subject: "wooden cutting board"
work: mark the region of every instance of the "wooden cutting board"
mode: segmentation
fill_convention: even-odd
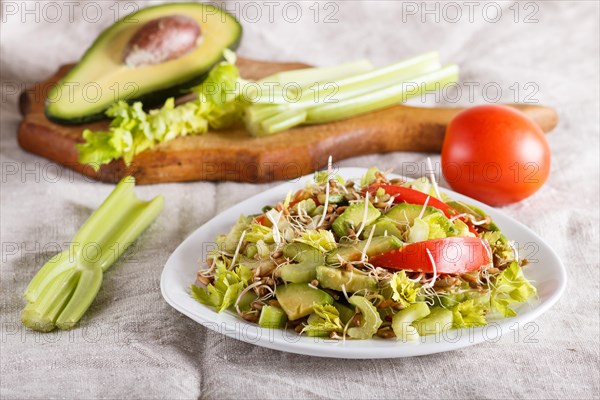
[[[134,175],[139,184],[201,180],[215,181],[222,180],[257,182],[290,179],[307,174],[326,165],[328,156],[332,155],[335,161],[359,155],[400,151],[440,152],[446,125],[462,108],[419,108],[400,105],[331,124],[300,127],[270,137],[253,138],[240,126],[226,131],[210,132],[204,135],[183,137],[160,145],[136,156],[128,168],[119,160],[103,166],[96,173],[91,167],[77,163],[78,154],[74,145],[82,141],[81,133],[86,128],[97,130],[107,130],[108,121],[99,121],[91,124],[67,126],[51,122],[44,116],[44,101],[47,92],[73,65],[61,66],[54,76],[24,91],[20,98],[20,109],[23,119],[18,130],[18,141],[22,148],[100,181],[116,182],[126,175]],[[273,63],[239,58],[238,65],[242,76],[248,79],[259,79],[277,72],[306,67],[299,63]],[[554,109],[535,105],[512,105],[530,116],[547,132],[556,126],[558,119]]]

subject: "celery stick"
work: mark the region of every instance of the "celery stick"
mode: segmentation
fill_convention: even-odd
[[[328,80],[322,79],[320,84],[316,87],[309,87],[303,90],[299,99],[292,101],[294,93],[285,96],[281,93],[268,93],[272,96],[262,96],[252,101],[258,104],[286,104],[291,107],[302,108],[321,102],[339,101],[384,88],[399,82],[408,77],[436,70],[440,68],[439,56],[437,52],[429,52],[394,64],[364,73],[351,76],[338,80]]]
[[[335,103],[330,103],[319,105],[308,110],[306,122],[313,124],[324,123],[352,117],[383,108],[398,104],[425,91],[434,90],[439,86],[454,82],[458,79],[458,67],[455,65],[449,65],[444,68],[408,79],[404,82],[393,85],[387,88],[362,95]]]
[[[288,319],[286,314],[281,308],[267,305],[262,308],[260,316],[258,323],[260,327],[267,328],[273,328],[275,329],[284,327]]]
[[[303,87],[318,82],[341,79],[358,74],[364,73],[373,69],[373,65],[366,59],[359,59],[359,60],[337,65],[321,67],[316,67],[286,71],[278,73],[257,81],[258,83],[267,82],[275,82],[280,84],[295,83]]]
[[[253,135],[258,137],[262,136],[266,136],[286,130],[301,124],[306,120],[307,114],[304,110],[288,110],[271,117],[261,122],[256,126],[255,130],[251,132]]]
[[[88,219],[74,237],[69,249],[54,257],[40,269],[25,291],[25,297],[28,303],[22,313],[22,323],[29,328],[40,331],[50,331],[55,328],[68,329],[76,324],[92,303],[102,284],[103,272],[111,266],[159,214],[163,206],[163,196],[158,196],[150,201],[138,200],[133,190],[135,182],[133,177],[126,177],[116,187],[106,200]],[[100,252],[90,256],[90,248],[96,249]]]
[[[392,328],[396,336],[397,340],[400,340],[404,342],[416,342],[419,338],[419,334],[412,324],[416,320],[422,319],[430,314],[429,308],[425,302],[418,302],[413,304],[412,304],[406,308],[397,312],[392,319]]]

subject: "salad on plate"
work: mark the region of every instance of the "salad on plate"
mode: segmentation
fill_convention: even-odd
[[[454,200],[440,192],[433,177],[414,180],[388,179],[385,173],[373,167],[358,181],[346,180],[332,173],[330,167],[328,171],[317,172],[304,188],[289,194],[277,204],[265,205],[260,214],[241,216],[229,232],[218,236],[191,288],[191,295],[200,303],[213,307],[218,312],[229,311],[264,328],[293,329],[301,335],[339,339],[369,339],[377,337],[415,343],[422,336],[440,334],[447,330],[482,326],[492,321],[516,315],[515,306],[536,296],[536,288],[522,274],[528,260],[519,258],[516,248],[489,216],[478,207]]]

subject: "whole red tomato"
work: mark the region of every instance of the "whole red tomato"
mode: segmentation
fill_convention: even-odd
[[[531,195],[541,187],[549,175],[551,159],[549,146],[543,132],[538,125],[523,113],[512,108],[496,105],[483,105],[470,108],[458,114],[448,126],[443,144],[441,157],[442,171],[447,182],[454,190],[471,197],[492,205],[502,205],[519,201]]]

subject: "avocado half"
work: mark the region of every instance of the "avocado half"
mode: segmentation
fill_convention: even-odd
[[[160,104],[170,97],[182,95],[188,89],[202,82],[212,67],[223,59],[223,51],[227,48],[233,50],[237,48],[242,35],[241,25],[232,15],[221,9],[212,5],[199,3],[169,3],[142,9],[118,21],[103,32],[85,53],[77,65],[66,74],[48,93],[45,110],[46,116],[56,122],[70,124],[84,123],[105,118],[104,111],[117,101],[122,100],[129,102],[142,101],[145,106],[154,106]],[[177,58],[151,65],[130,66],[125,63],[123,56],[132,37],[148,22],[171,16],[184,16],[195,20],[201,30],[195,48]]]

